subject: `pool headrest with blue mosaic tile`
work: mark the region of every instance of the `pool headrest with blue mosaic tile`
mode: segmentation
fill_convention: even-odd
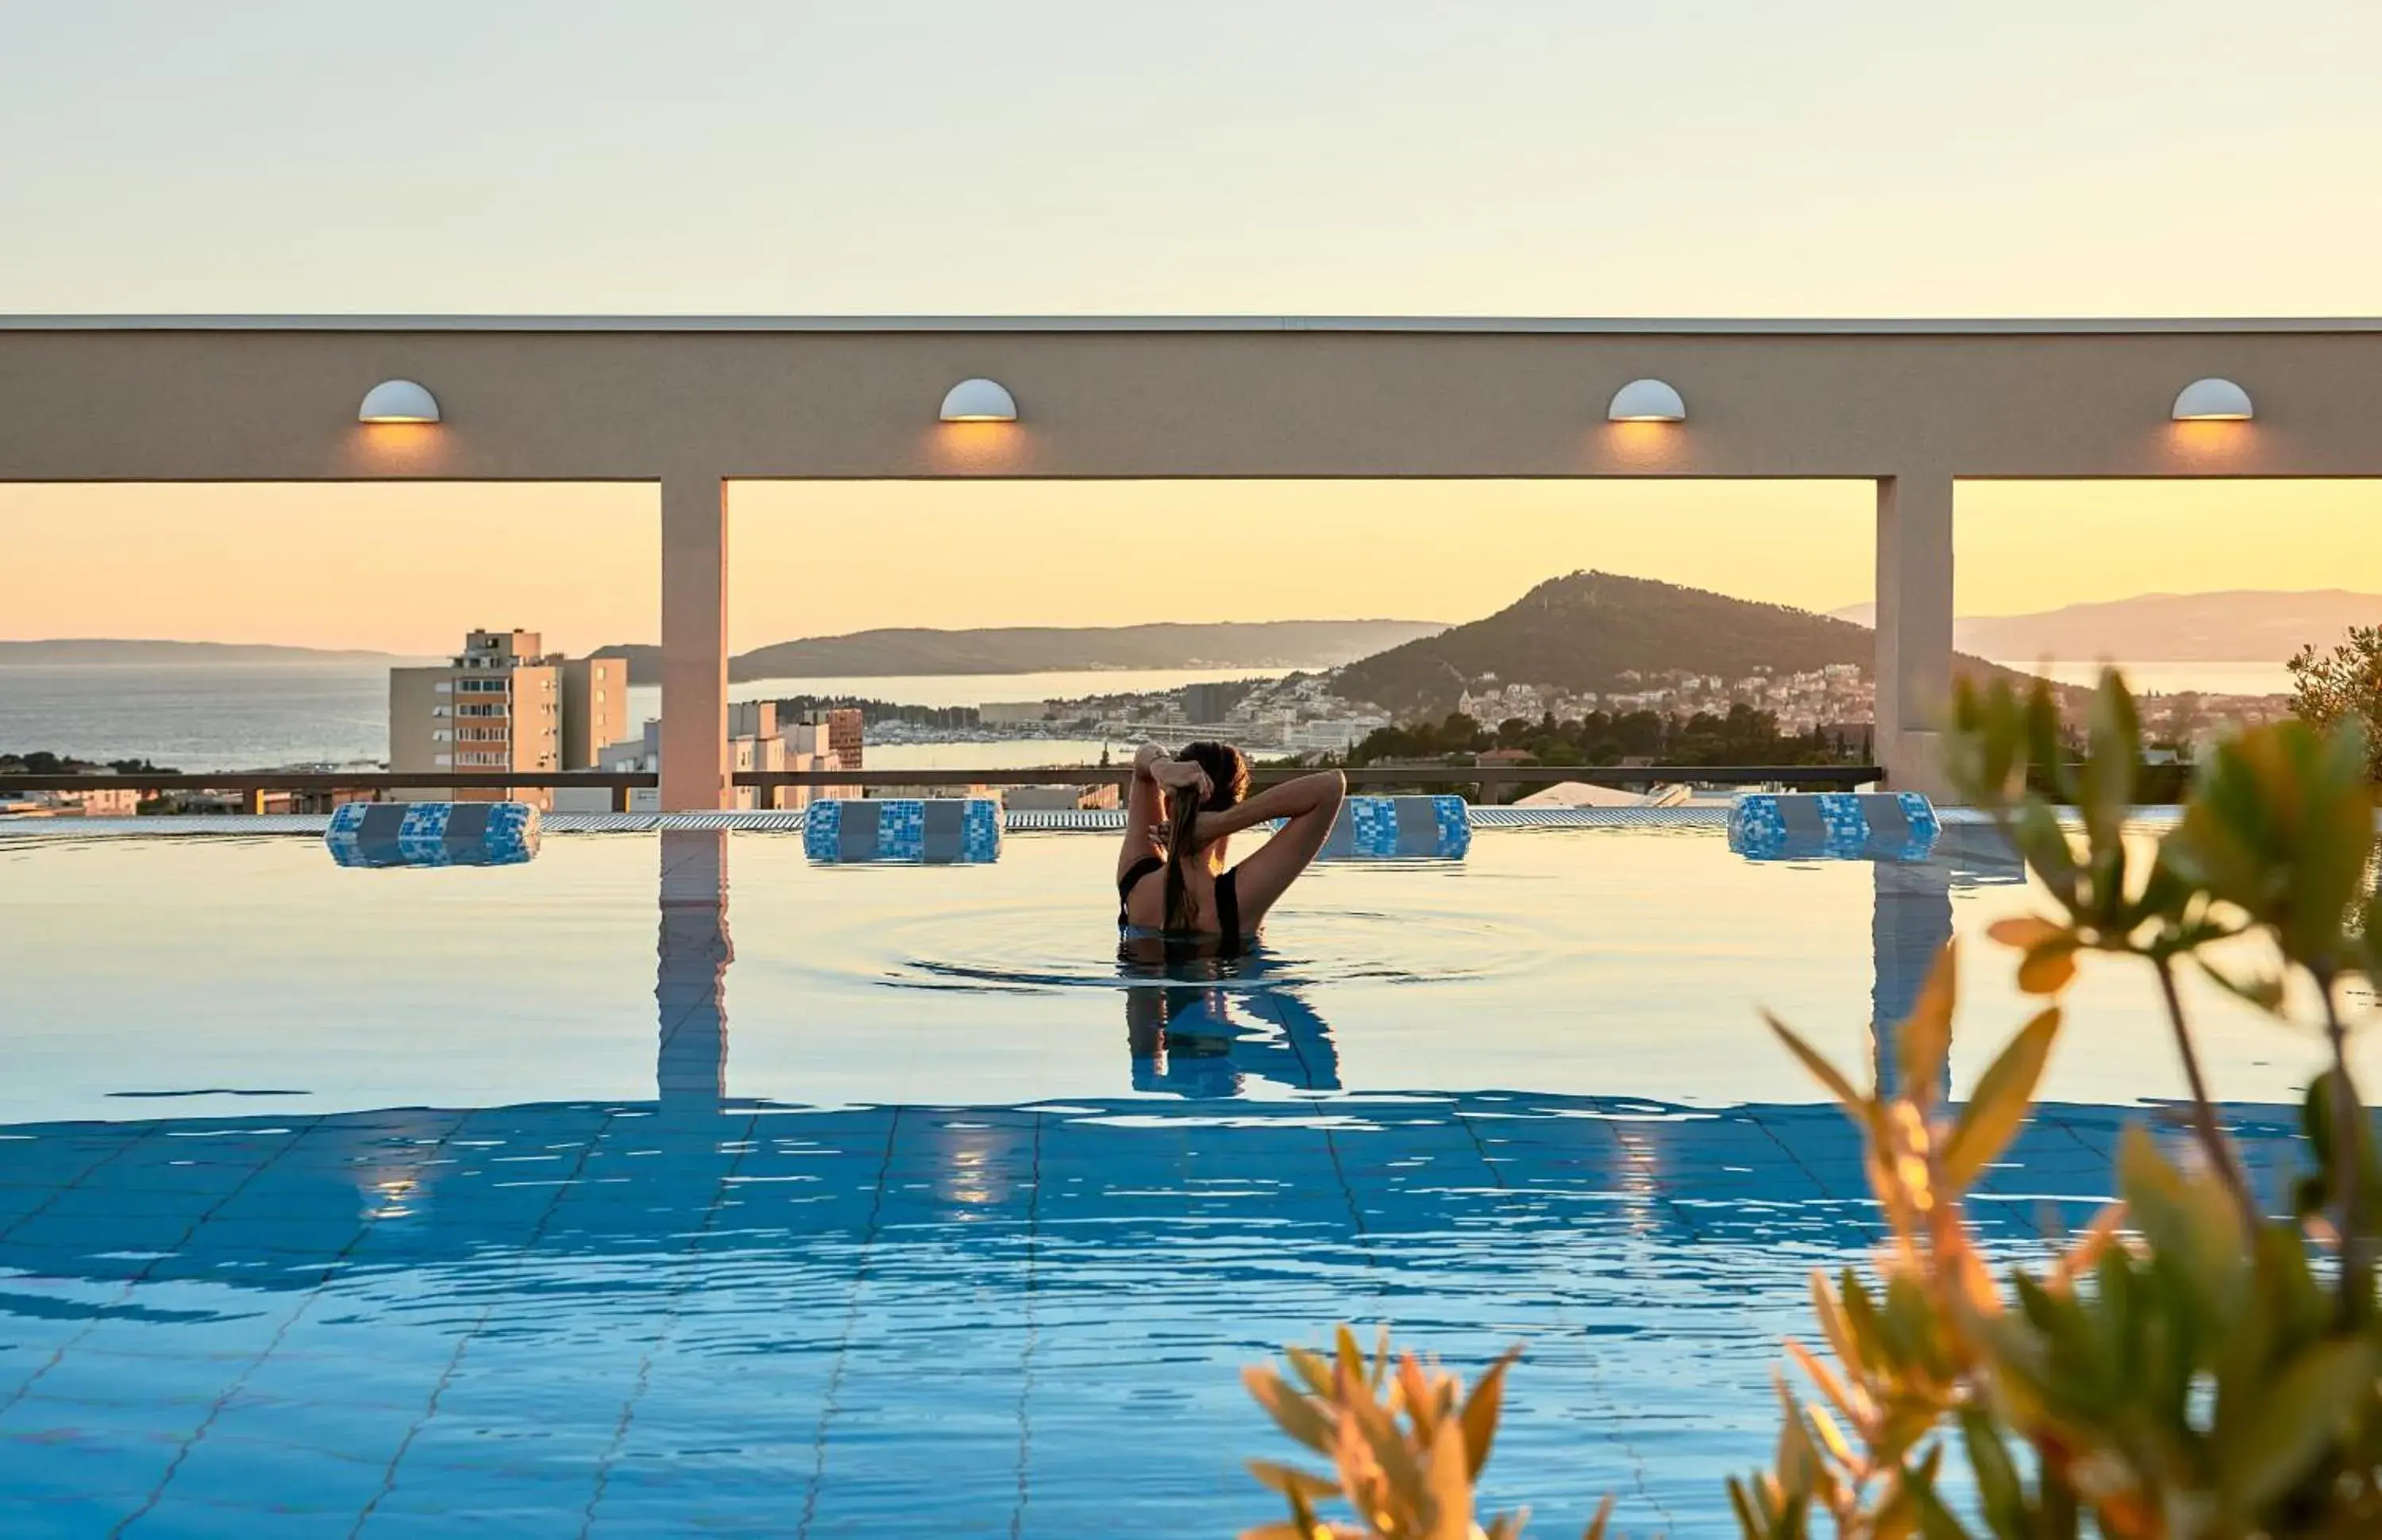
[[[537,854],[541,839],[541,816],[536,807],[520,801],[492,802],[347,803],[334,811],[325,835],[325,845],[339,866],[372,868],[509,865],[528,862]]]
[[[1462,859],[1470,848],[1470,825],[1464,799],[1451,795],[1430,796],[1356,797],[1345,799],[1318,860]]]
[[[1924,861],[1931,852],[1940,831],[1940,819],[1927,798],[1919,793],[1762,793],[1739,794],[1732,806],[1727,829],[1731,849],[1752,860],[1846,860]]]
[[[1001,849],[1002,823],[1000,803],[988,798],[828,800],[811,804],[804,821],[804,853],[814,861],[835,863],[980,864],[997,861]]]

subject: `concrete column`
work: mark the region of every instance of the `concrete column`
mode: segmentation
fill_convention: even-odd
[[[662,727],[659,760],[659,805],[664,812],[713,811],[732,806],[727,732],[727,603],[728,524],[726,483],[714,473],[673,473],[661,483],[661,577]]]
[[[1953,480],[1947,473],[1930,472],[1878,479],[1876,536],[1876,752],[1893,788],[1941,795],[1944,788],[1938,764],[1940,718],[1950,695],[1954,612]]]

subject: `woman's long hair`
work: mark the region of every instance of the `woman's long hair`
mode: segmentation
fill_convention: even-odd
[[[1165,854],[1165,929],[1179,932],[1196,930],[1198,916],[1185,876],[1186,862],[1202,848],[1197,834],[1197,816],[1200,811],[1220,812],[1239,802],[1246,793],[1249,778],[1248,764],[1240,751],[1227,743],[1203,739],[1185,745],[1175,759],[1197,764],[1210,781],[1210,790],[1204,801],[1190,788],[1171,789],[1167,797],[1170,836]]]

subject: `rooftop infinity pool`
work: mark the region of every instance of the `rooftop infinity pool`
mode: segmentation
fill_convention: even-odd
[[[1860,1257],[1872,1233],[1854,1136],[1758,1025],[1767,1005],[1850,1064],[1872,1062],[1937,947],[2027,903],[2020,870],[1982,830],[1954,826],[1927,863],[1747,862],[1711,827],[1483,830],[1464,863],[1320,866],[1295,889],[1252,958],[1161,972],[1117,960],[1110,837],[1015,834],[995,866],[814,867],[793,834],[554,835],[524,867],[342,871],[313,838],[0,838],[0,1535],[1224,1534],[1277,1514],[1240,1462],[1286,1448],[1238,1387],[1237,1367],[1346,1321],[1381,1323],[1468,1370],[1521,1340],[1489,1496],[1535,1509],[1534,1534],[1573,1533],[1608,1489],[1631,1534],[1733,1534],[1719,1480],[1765,1458],[1775,1432],[1768,1381],[1780,1336],[1802,1329],[1806,1269]],[[1989,1184],[1980,1220],[2012,1255],[2098,1205],[2118,1129],[2181,1089],[2146,980],[2088,967],[2037,1118]],[[2205,1053],[2263,1181],[2279,1180],[2312,1048],[2207,991]],[[1956,1097],[2026,1014],[1995,947],[1966,954]]]

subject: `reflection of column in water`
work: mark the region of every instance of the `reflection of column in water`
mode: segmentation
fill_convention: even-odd
[[[727,920],[726,830],[665,830],[660,833],[658,961],[656,992],[658,1014],[657,1094],[664,1106],[715,1107],[724,1095],[727,1045],[723,979],[733,956]]]
[[[1890,1093],[1897,1083],[1895,1028],[1910,1015],[1933,962],[1952,935],[1949,868],[1935,862],[1906,862],[1880,861],[1873,862],[1872,944],[1874,974],[1871,1027],[1878,1086]]]

